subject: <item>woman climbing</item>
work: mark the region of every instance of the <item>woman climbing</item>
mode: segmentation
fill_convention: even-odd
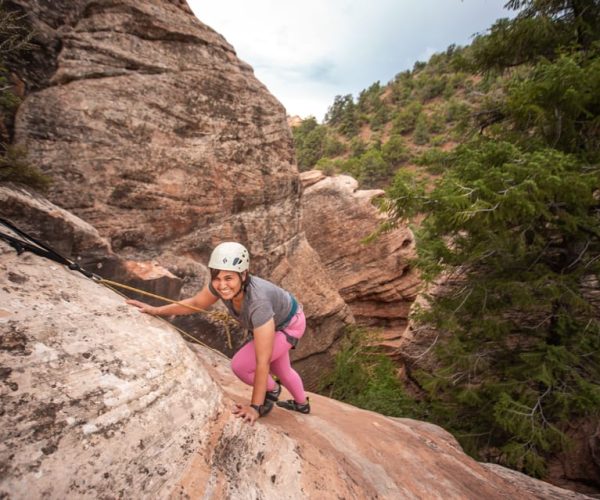
[[[268,281],[249,274],[249,253],[243,245],[235,242],[223,242],[214,249],[209,259],[210,281],[197,295],[180,302],[201,309],[206,309],[220,299],[226,307],[230,315],[236,319],[242,327],[253,333],[253,338],[240,349],[231,360],[231,367],[236,376],[253,388],[250,404],[244,405],[236,404],[233,413],[250,423],[270,412],[274,403],[283,408],[304,413],[310,413],[310,404],[299,375],[291,366],[289,350],[294,347],[305,331],[306,322],[302,307],[291,294]],[[143,312],[159,316],[183,315],[194,313],[191,309],[179,304],[173,304],[155,307],[133,299],[126,302],[137,307]],[[275,374],[295,399],[284,401],[278,401],[282,386],[272,378],[271,374]]]

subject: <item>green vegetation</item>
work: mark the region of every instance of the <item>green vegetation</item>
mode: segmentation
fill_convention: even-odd
[[[11,145],[12,140],[11,133],[14,117],[19,104],[20,100],[13,90],[10,71],[7,67],[8,61],[21,57],[26,50],[30,48],[31,30],[25,23],[24,17],[12,11],[7,10],[0,1],[0,182],[10,181],[26,184],[38,188],[45,188],[49,183],[49,179],[38,170],[29,164],[26,159],[27,154],[24,147],[16,145]]]
[[[441,295],[435,296],[412,318],[441,334],[435,352],[438,369],[431,371],[413,365],[410,372],[425,394],[416,404],[401,391],[392,365],[355,334],[340,355],[325,388],[332,396],[385,414],[424,417],[454,433],[468,452],[479,459],[504,464],[536,476],[544,476],[547,459],[570,446],[565,432],[570,423],[600,414],[600,315],[593,294],[598,292],[600,277],[600,44],[600,3],[581,0],[510,0],[508,6],[518,11],[516,18],[497,21],[486,34],[477,36],[469,47],[453,46],[397,76],[384,87],[378,82],[361,93],[356,105],[351,96],[336,99],[322,127],[349,146],[342,155],[328,158],[328,172],[349,172],[365,186],[387,187],[390,220],[382,229],[417,219],[417,265],[426,283],[453,274],[458,284]],[[378,408],[380,393],[395,403]],[[414,165],[414,174],[403,167],[408,163]]]
[[[2,144],[0,147],[0,182],[13,182],[25,184],[40,189],[46,188],[50,182],[48,178],[28,163],[26,159],[26,152],[24,148],[19,146],[7,145]]]
[[[424,148],[432,145],[441,146],[451,141],[460,139],[470,131],[473,106],[482,93],[479,88],[474,92],[476,76],[468,49],[452,46],[443,53],[434,55],[428,63],[416,63],[412,71],[401,72],[385,86],[377,82],[360,92],[356,101],[352,95],[336,96],[325,117],[323,124],[318,124],[314,117],[309,117],[293,130],[299,168],[303,171],[313,168],[325,169],[328,174],[348,173],[356,177],[362,187],[387,187],[397,171],[422,153]]]
[[[293,129],[293,133],[297,154],[297,160],[300,171],[308,170],[314,167],[321,159],[335,157],[345,153],[347,146],[330,133],[327,127],[318,124],[314,117],[310,117],[302,121],[299,126]]]
[[[358,127],[357,110],[352,95],[348,95],[344,96],[336,96],[333,104],[328,111],[325,119],[326,123],[336,128],[337,131],[347,138],[351,138],[358,133]]]
[[[334,369],[321,383],[320,392],[330,397],[347,402],[356,406],[381,413],[385,415],[399,417],[418,417],[419,404],[406,394],[397,376],[393,362],[375,347],[376,337],[361,328],[355,327],[348,329],[341,349],[336,356]]]
[[[398,175],[388,191],[395,221],[408,220],[419,213],[424,219],[418,231],[418,265],[425,279],[431,280],[443,272],[462,272],[460,287],[430,301],[430,308],[421,311],[416,320],[433,326],[447,339],[436,352],[442,367],[433,373],[421,371],[417,376],[428,395],[430,418],[454,432],[468,451],[485,459],[493,459],[537,476],[544,475],[546,457],[568,446],[564,430],[573,419],[599,414],[600,397],[600,318],[587,289],[597,288],[600,275],[600,153],[599,142],[600,116],[600,31],[598,23],[576,16],[576,2],[551,2],[512,2],[524,10],[512,21],[501,20],[473,43],[471,64],[483,71],[497,72],[512,68],[488,87],[496,94],[481,103],[477,112],[481,134],[473,135],[451,152],[432,151],[420,157],[420,163],[443,175],[433,184],[424,176]],[[544,35],[543,43],[534,44],[537,32]]]

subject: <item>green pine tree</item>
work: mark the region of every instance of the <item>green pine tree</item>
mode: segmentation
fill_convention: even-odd
[[[480,133],[449,153],[438,152],[426,159],[440,176],[435,180],[400,172],[388,192],[394,221],[408,220],[419,214],[423,221],[417,231],[418,265],[425,280],[452,275],[456,286],[430,299],[430,307],[422,310],[415,319],[436,329],[445,340],[438,347],[439,370],[417,374],[428,395],[429,412],[434,420],[455,432],[467,450],[487,460],[496,460],[538,476],[544,474],[546,457],[568,446],[564,430],[573,418],[598,416],[600,405],[600,312],[588,290],[598,290],[600,278],[600,91],[600,46],[597,2],[539,0],[508,2],[520,11],[515,19],[498,21],[487,34],[474,41],[470,64],[484,72],[504,72],[500,90],[478,110]]]

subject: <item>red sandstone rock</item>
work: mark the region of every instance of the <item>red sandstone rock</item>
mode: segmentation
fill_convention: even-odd
[[[76,273],[29,254],[18,255],[0,241],[0,471],[0,494],[16,500],[34,498],[266,498],[270,499],[357,498],[521,499],[538,498],[584,498],[535,480],[514,475],[479,464],[464,454],[451,436],[439,427],[406,419],[392,419],[311,394],[312,414],[302,415],[278,408],[251,427],[230,414],[233,402],[247,402],[251,391],[231,374],[228,362],[221,354],[204,347],[194,347],[195,354],[167,322],[143,314],[108,289]]]
[[[301,174],[304,187],[303,204],[306,235],[311,246],[316,250],[328,271],[332,281],[350,307],[358,322],[370,325],[381,326],[394,331],[396,337],[400,335],[406,323],[410,306],[416,295],[418,280],[408,261],[416,255],[413,235],[407,227],[401,227],[383,234],[370,244],[363,240],[376,231],[384,217],[372,202],[384,192],[380,190],[359,190],[357,181],[346,175],[326,177],[319,172],[309,171]]]

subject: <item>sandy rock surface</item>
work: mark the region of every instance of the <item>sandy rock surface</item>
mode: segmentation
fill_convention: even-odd
[[[186,343],[167,322],[142,314],[125,304],[119,296],[82,276],[29,253],[20,256],[0,242],[0,404],[0,496],[17,499],[42,498],[213,498],[217,499],[344,498],[545,498],[531,485],[539,483],[528,478],[526,489],[518,478],[508,480],[466,456],[449,434],[435,426],[411,420],[389,418],[311,394],[312,413],[304,416],[277,408],[253,426],[244,424],[229,412],[234,402],[247,403],[251,390],[231,375],[228,360],[212,349]],[[544,493],[567,493],[542,484]]]

